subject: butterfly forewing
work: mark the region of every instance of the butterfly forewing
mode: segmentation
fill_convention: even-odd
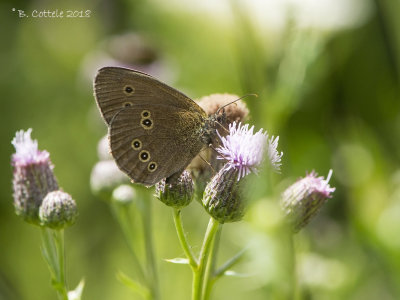
[[[205,112],[191,99],[175,89],[161,82],[149,75],[133,70],[115,67],[106,67],[99,70],[94,82],[95,97],[99,108],[105,121],[109,125],[112,118],[121,108],[130,105],[151,104],[170,106],[184,109],[190,111],[196,111],[205,115]]]

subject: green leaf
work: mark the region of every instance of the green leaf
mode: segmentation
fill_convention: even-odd
[[[232,267],[235,265],[241,260],[245,253],[246,253],[247,249],[245,248],[240,251],[234,256],[225,263],[218,269],[216,270],[214,275],[217,277],[219,277],[223,275],[232,276],[237,276],[232,274],[238,274],[235,272],[228,269]]]
[[[175,258],[171,259],[166,259],[164,260],[171,263],[180,264],[189,264],[189,260],[186,258]]]
[[[120,271],[119,271],[117,275],[118,280],[133,291],[139,294],[144,298],[148,298],[150,294],[149,290],[144,286],[138,282],[134,280],[127,275]]]
[[[78,285],[74,290],[68,292],[68,300],[80,300],[81,298],[82,293],[85,283],[83,278]]]
[[[224,275],[234,277],[239,277],[243,278],[246,277],[250,277],[253,275],[243,273],[239,273],[235,271],[231,270],[228,270],[224,272]]]

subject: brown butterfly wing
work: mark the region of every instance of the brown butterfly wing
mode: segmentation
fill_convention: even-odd
[[[190,99],[181,93],[145,74],[130,70],[118,68],[102,68],[95,80],[95,94],[98,105],[106,122],[109,126],[109,135],[111,152],[119,168],[127,174],[133,181],[147,185],[152,185],[163,179],[183,170],[199,152],[204,145],[200,139],[201,130],[206,116],[205,112]],[[126,86],[133,89],[132,95],[127,95]]]

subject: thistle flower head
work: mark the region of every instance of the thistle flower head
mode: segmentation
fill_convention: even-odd
[[[225,159],[226,163],[206,186],[203,197],[203,206],[210,215],[220,223],[233,222],[241,220],[245,212],[247,205],[246,197],[244,197],[245,190],[242,178],[251,173],[257,173],[259,168],[263,161],[266,152],[273,168],[279,170],[282,154],[277,153],[278,138],[268,138],[268,134],[261,129],[254,134],[254,126],[250,128],[248,124],[244,125],[234,122],[229,125],[229,135],[223,136],[218,133],[222,145],[216,149],[219,154],[218,159]]]
[[[225,106],[224,109],[227,124],[221,124],[227,127],[228,123],[245,121],[248,117],[249,111],[245,103],[241,100],[238,101],[231,105],[226,105],[236,100],[240,97],[237,95],[225,93],[221,94],[216,93],[200,98],[198,102],[199,106],[210,116],[214,115],[222,106]]]
[[[38,150],[38,145],[37,141],[31,139],[32,128],[26,131],[21,130],[16,133],[16,135],[12,141],[16,151],[12,156],[11,162],[13,167],[13,189],[14,205],[16,214],[20,216],[26,221],[39,225],[40,223],[38,213],[44,197],[50,192],[58,189],[58,184],[53,171],[53,166],[50,160],[49,153],[45,151]]]
[[[287,216],[288,220],[291,225],[294,232],[298,232],[303,227],[308,224],[311,219],[319,210],[329,197],[330,199],[336,188],[330,187],[329,182],[332,174],[332,170],[330,170],[326,180],[321,175],[319,178],[317,173],[313,171],[297,181],[286,189],[282,195],[281,204],[283,209]]]
[[[211,180],[207,185],[204,191],[202,202],[203,206],[209,215],[219,222],[224,223],[240,221],[245,214],[246,206],[246,200],[244,196],[243,185],[243,180],[238,181],[238,170],[225,165]]]
[[[263,161],[265,152],[266,150],[272,166],[275,170],[279,171],[281,164],[282,151],[279,155],[277,148],[279,136],[275,138],[272,136],[269,140],[268,134],[261,129],[258,132],[254,133],[254,125],[250,129],[248,124],[244,125],[234,122],[229,125],[229,134],[225,137],[218,134],[221,140],[222,145],[216,149],[220,155],[218,158],[227,160],[227,169],[236,169],[238,172],[238,180],[252,172],[257,173],[259,167]],[[268,149],[265,148],[268,143]]]

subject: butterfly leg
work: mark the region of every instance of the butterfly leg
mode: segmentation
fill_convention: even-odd
[[[185,169],[181,169],[181,170],[177,172],[166,178],[166,184],[172,184],[176,183],[181,175]]]

